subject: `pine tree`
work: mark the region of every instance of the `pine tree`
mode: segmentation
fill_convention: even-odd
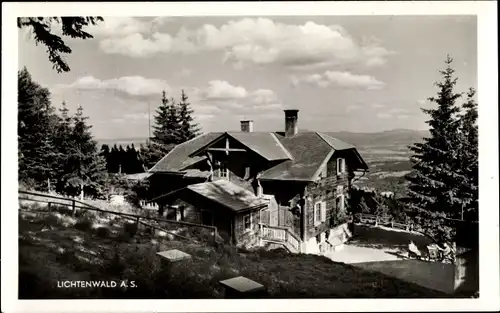
[[[188,101],[188,97],[182,89],[181,96],[181,100],[179,104],[180,110],[179,108],[180,128],[180,139],[182,143],[186,141],[194,138],[199,135],[199,128],[197,124],[193,122],[192,113],[195,111],[190,108],[190,104]]]
[[[70,193],[83,195],[85,193],[97,196],[101,195],[107,179],[106,166],[106,161],[99,153],[97,149],[97,142],[94,140],[90,131],[91,126],[86,123],[88,117],[83,116],[83,108],[79,106],[76,114],[73,119],[74,125],[72,133],[70,137],[72,144],[68,160],[70,170],[63,176],[63,180],[67,189]]]
[[[110,159],[111,155],[111,151],[108,145],[107,144],[103,144],[101,147],[100,155],[103,156],[106,161],[106,168],[109,174],[111,172],[110,168],[111,164]]]
[[[142,151],[141,156],[145,161],[147,169],[151,167],[155,164],[177,144],[181,141],[180,134],[181,130],[178,106],[173,98],[169,100],[165,91],[163,91],[162,94],[161,104],[158,108],[154,117],[153,135],[146,148]]]
[[[116,144],[114,144],[114,145],[111,149],[110,154],[108,166],[109,166],[109,172],[112,173],[118,173],[120,160],[119,156],[119,152],[118,148]]]
[[[424,138],[423,143],[417,143],[409,147],[414,154],[411,160],[413,164],[412,171],[407,177],[409,182],[408,203],[424,229],[432,236],[438,240],[450,240],[453,236],[453,230],[447,226],[443,218],[457,218],[461,210],[460,186],[464,182],[460,172],[459,148],[460,144],[460,137],[459,133],[460,123],[456,116],[459,110],[455,103],[462,95],[453,91],[457,78],[453,77],[454,71],[451,67],[452,58],[448,56],[446,62],[446,69],[441,71],[442,81],[435,83],[439,89],[437,97],[432,97],[428,99],[438,106],[434,109],[421,109],[431,117],[427,122],[430,127],[430,138]]]
[[[60,109],[59,110],[60,116],[58,117],[58,121],[56,129],[55,139],[55,143],[57,151],[56,161],[56,167],[53,169],[57,177],[56,184],[56,190],[60,191],[64,190],[64,183],[59,179],[71,169],[68,166],[68,157],[70,154],[71,144],[71,135],[73,131],[73,124],[72,119],[69,115],[69,111],[65,102],[63,101]]]
[[[463,201],[463,210],[460,217],[462,219],[478,221],[478,130],[477,121],[478,115],[477,108],[477,104],[474,99],[476,91],[471,87],[467,94],[467,102],[461,106],[465,112],[460,118],[460,130],[462,145],[459,150],[460,154],[460,167],[464,180],[460,194]]]
[[[55,174],[52,170],[57,160],[56,155],[57,151],[54,142],[54,135],[58,120],[51,105],[50,98],[50,93],[48,89],[42,87],[32,79],[32,78],[26,67],[18,73],[18,131],[19,181],[27,183],[32,187],[38,189],[46,190],[48,186],[48,182],[54,181]]]

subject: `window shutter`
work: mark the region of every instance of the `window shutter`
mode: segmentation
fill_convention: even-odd
[[[314,207],[314,215],[313,213],[314,217],[314,225],[316,226],[318,222],[317,219],[317,204],[315,204]]]
[[[321,221],[324,222],[326,221],[326,202],[322,202],[321,205]]]

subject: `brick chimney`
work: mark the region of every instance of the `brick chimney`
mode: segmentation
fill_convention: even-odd
[[[241,125],[241,132],[253,132],[253,121],[251,120],[242,120],[244,121],[240,121]]]
[[[285,137],[292,137],[297,134],[298,130],[298,111],[300,110],[294,109],[287,109],[289,110],[284,110],[285,114]]]

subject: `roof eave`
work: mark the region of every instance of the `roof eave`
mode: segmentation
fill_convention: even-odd
[[[260,177],[259,180],[266,181],[283,181],[300,182],[313,182],[314,180],[315,179],[309,178],[305,178],[307,179],[301,178],[270,178]]]

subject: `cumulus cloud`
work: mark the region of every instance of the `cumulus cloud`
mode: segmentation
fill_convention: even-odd
[[[237,120],[243,118],[255,118],[261,119],[269,116],[270,113],[282,111],[283,107],[278,96],[273,90],[267,89],[263,89],[247,90],[246,87],[234,85],[226,81],[218,80],[213,80],[208,82],[205,87],[192,89],[193,108],[196,116],[200,119],[207,120],[220,116],[224,116],[230,119]]]
[[[387,57],[393,53],[382,46],[379,42],[374,41],[358,43],[346,30],[337,25],[323,25],[310,21],[300,25],[279,23],[267,18],[246,18],[229,21],[219,27],[211,24],[206,24],[195,29],[182,28],[175,34],[163,33],[158,30],[162,23],[150,21],[146,22],[131,18],[123,18],[123,20],[106,20],[100,33],[109,35],[101,43],[101,49],[107,53],[121,54],[136,57],[146,56],[161,53],[198,53],[206,51],[223,51],[223,61],[233,63],[237,68],[241,68],[248,64],[278,64],[294,67],[314,65],[331,65],[351,63],[362,64],[366,66],[379,66],[385,64]]]
[[[314,74],[299,76],[291,76],[291,85],[296,86],[300,84],[306,84],[315,86],[321,88],[337,87],[348,88],[358,88],[371,90],[382,89],[386,84],[378,80],[374,76],[353,74],[349,72],[333,71],[327,71],[321,74]]]
[[[92,76],[86,76],[78,79],[73,83],[66,85],[59,85],[58,88],[67,88],[77,90],[115,90],[134,96],[140,96],[159,95],[162,90],[170,90],[170,87],[166,81],[158,79],[150,79],[139,76],[127,76],[105,80],[101,80]]]
[[[202,90],[201,89],[200,95],[203,99],[210,100],[224,100],[239,99],[247,97],[248,93],[247,93],[246,89],[240,86],[234,86],[229,83],[225,81],[218,80],[208,81],[208,86]]]
[[[386,107],[385,106],[385,105],[377,103],[373,103],[372,105],[371,103],[371,107],[378,109]]]

